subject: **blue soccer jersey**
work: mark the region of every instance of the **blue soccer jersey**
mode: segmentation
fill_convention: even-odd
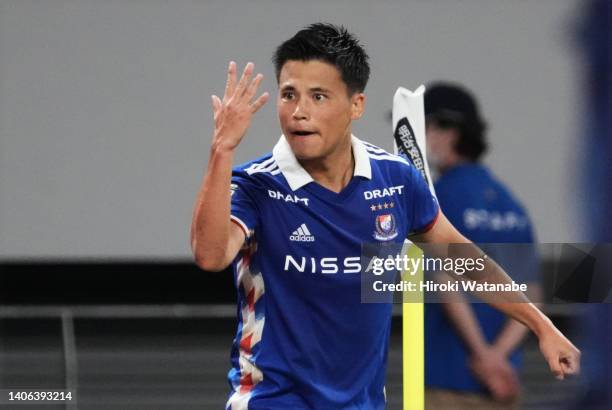
[[[238,293],[238,328],[231,352],[232,367],[228,375],[232,390],[227,403],[227,409],[380,409],[385,407],[384,382],[391,318],[391,304],[361,304],[360,257],[362,243],[401,242],[411,233],[427,230],[433,224],[438,213],[437,203],[419,172],[404,159],[352,137],[352,150],[355,162],[354,177],[341,192],[335,193],[316,183],[297,161],[285,137],[281,136],[272,153],[233,170],[231,217],[245,232],[247,241],[233,263],[234,277]]]

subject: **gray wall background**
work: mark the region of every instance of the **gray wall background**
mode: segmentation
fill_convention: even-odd
[[[355,124],[354,134],[391,150],[390,126],[386,117],[394,90],[401,85],[411,88],[435,79],[459,80],[476,91],[489,124],[492,149],[486,160],[497,174],[511,186],[530,211],[541,242],[578,241],[580,221],[573,210],[576,150],[582,137],[579,133],[581,103],[580,66],[571,31],[582,6],[578,0],[499,1],[477,0],[451,1],[332,1],[286,2],[267,0],[257,2],[129,0],[124,1],[0,0],[0,257],[127,257],[170,258],[190,256],[188,237],[193,202],[207,160],[212,124],[209,94],[223,91],[227,62],[234,58],[241,66],[250,60],[266,75],[262,89],[277,93],[270,58],[275,46],[306,24],[321,20],[343,24],[360,37],[372,59],[372,74],[365,117]],[[240,162],[269,151],[279,134],[273,99],[260,111],[236,157]]]

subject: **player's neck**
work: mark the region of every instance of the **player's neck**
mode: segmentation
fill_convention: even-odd
[[[300,161],[302,166],[318,184],[334,192],[338,193],[347,186],[353,176],[355,164],[354,156],[352,152],[351,139],[347,137],[340,146],[324,158],[310,161]]]

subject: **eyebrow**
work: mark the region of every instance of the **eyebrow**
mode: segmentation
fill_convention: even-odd
[[[330,90],[327,89],[322,87],[315,87],[308,90],[311,92],[315,92],[330,93]]]
[[[317,92],[326,93],[330,93],[332,92],[328,89],[321,87],[314,87],[307,90],[310,92]],[[281,87],[281,91],[294,91],[296,90],[294,86],[290,85],[286,85]]]

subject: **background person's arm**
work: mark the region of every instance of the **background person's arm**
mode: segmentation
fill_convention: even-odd
[[[539,347],[550,368],[551,372],[559,379],[563,379],[565,375],[576,374],[580,371],[580,352],[554,325],[521,291],[507,292],[503,296],[496,292],[494,297],[484,291],[476,294],[492,306],[525,325],[535,333],[539,340]],[[481,258],[484,254],[479,248],[457,231],[441,212],[434,226],[426,232],[414,236],[410,239],[415,243],[432,244],[461,244],[461,256],[476,259]],[[511,284],[512,280],[496,262],[489,258],[485,262],[485,270],[476,274],[467,270],[465,274],[470,280],[495,284]],[[434,255],[437,251],[436,247],[432,247]]]
[[[213,94],[212,101],[215,127],[207,170],[195,202],[191,228],[191,245],[195,260],[198,266],[205,270],[212,271],[222,270],[228,266],[241,248],[247,233],[230,220],[230,209],[231,205],[230,192],[233,159],[235,150],[246,133],[253,115],[264,105],[268,98],[267,92],[252,102],[263,76],[259,74],[251,81],[254,66],[251,62],[247,64],[239,82],[236,81],[236,64],[230,61],[225,92],[222,100]]]
[[[509,359],[514,352],[523,342],[528,332],[527,327],[513,319],[509,318],[506,322],[501,330],[492,344],[488,344],[480,349],[473,351],[469,361],[470,368],[477,378],[488,387],[494,398],[503,401],[514,397],[518,395],[520,391],[520,382],[515,370],[511,365]],[[527,296],[532,300],[541,300],[541,290],[539,284],[532,282],[528,284]],[[501,370],[501,377],[496,377],[495,380],[489,381],[490,376],[497,367]],[[535,305],[539,308],[539,303]]]
[[[495,400],[505,401],[516,397],[520,391],[520,384],[517,374],[509,362],[507,356],[487,341],[483,334],[477,318],[470,304],[462,294],[455,292],[440,293],[441,308],[465,345],[469,353],[468,365],[474,375],[489,391]],[[507,326],[512,328],[511,334],[514,341],[515,329],[512,324],[516,324],[522,328],[524,334],[526,327],[509,318]],[[435,276],[435,280],[440,280],[441,273]]]

